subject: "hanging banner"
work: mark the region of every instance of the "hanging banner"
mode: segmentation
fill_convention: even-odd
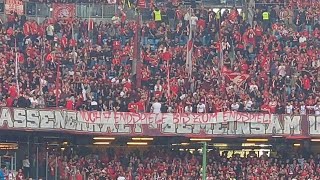
[[[53,8],[52,17],[57,18],[72,18],[76,16],[76,5],[74,4],[67,4],[53,3]]]
[[[34,109],[6,108],[4,107],[0,109],[0,129],[13,130],[52,131],[71,133],[110,135],[143,136],[190,136],[213,137],[224,137],[233,136],[237,137],[256,136],[270,136],[277,135],[293,137],[320,137],[320,116],[306,115],[302,116],[298,115],[275,115],[271,114],[261,115],[250,115],[251,113],[239,113],[223,112],[214,114],[181,114],[175,113],[153,114],[142,114],[123,112],[100,112],[94,111],[90,112],[70,111],[50,109]],[[238,116],[244,119],[234,118]]]
[[[24,13],[24,8],[23,1],[21,0],[5,0],[5,13],[7,14],[11,14],[11,12],[15,12],[19,15],[23,15]]]

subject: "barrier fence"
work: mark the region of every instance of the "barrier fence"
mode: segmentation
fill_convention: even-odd
[[[53,12],[53,7],[55,3],[33,2],[28,2],[12,0],[11,3],[3,1],[0,2],[0,15],[5,15],[8,8],[14,11],[21,11],[20,14],[24,14],[28,17],[36,17],[40,18],[51,17]],[[75,16],[79,18],[111,18],[119,11],[118,6],[120,6],[116,4],[96,3],[69,3],[75,5]],[[212,8],[231,7],[235,6],[240,7],[244,6],[245,0],[216,0],[212,1],[204,0],[197,6],[201,5]],[[147,15],[151,14],[151,9],[147,8],[142,12]],[[182,3],[181,6],[184,7],[188,7],[188,3]],[[165,5],[161,0],[156,4]],[[67,3],[62,4],[67,6]],[[20,4],[13,4],[18,3]]]

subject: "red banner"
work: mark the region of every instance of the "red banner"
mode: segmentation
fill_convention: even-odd
[[[76,5],[74,4],[67,4],[53,3],[53,9],[52,16],[55,18],[71,18],[76,16]]]
[[[6,14],[10,14],[11,12],[15,12],[19,15],[23,15],[24,14],[24,10],[23,1],[21,0],[6,0],[5,3],[5,12]]]
[[[240,113],[236,112],[225,112],[210,114],[189,114],[167,113],[161,114],[116,112],[99,112],[95,111],[87,112],[58,110],[9,108],[4,107],[0,109],[0,129],[15,130],[52,131],[72,133],[108,135],[143,136],[176,136],[209,137],[226,137],[269,136],[279,135],[292,138],[311,137],[320,137],[320,116],[308,115],[301,116],[299,115],[285,115]]]

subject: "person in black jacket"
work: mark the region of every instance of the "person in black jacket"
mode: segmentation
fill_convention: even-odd
[[[31,106],[31,102],[27,96],[23,94],[21,94],[17,101],[17,107],[20,108],[27,108]]]

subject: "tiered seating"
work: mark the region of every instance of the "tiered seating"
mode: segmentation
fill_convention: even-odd
[[[149,148],[143,152],[137,150],[133,151],[109,151],[105,153],[88,154],[87,156],[79,156],[77,155],[73,158],[62,157],[58,156],[58,176],[62,179],[70,179],[74,176],[77,180],[88,179],[121,179],[132,180],[136,179],[140,180],[144,179],[148,180],[169,179],[175,180],[188,179],[201,179],[202,175],[202,155],[196,152],[193,153],[168,150],[168,148],[158,148]],[[207,180],[222,180],[237,179],[256,180],[260,179],[264,180],[273,179],[320,179],[319,162],[319,157],[310,155],[305,157],[299,154],[292,154],[292,157],[287,154],[279,154],[274,157],[269,157],[263,154],[259,157],[254,153],[249,153],[244,158],[236,154],[231,157],[222,156],[216,151],[212,151],[208,154],[207,167]],[[51,170],[48,178],[53,179],[55,175],[56,159],[56,155],[51,155],[49,162]]]
[[[156,99],[162,103],[161,112],[184,112],[185,106],[192,105],[192,112],[245,111],[298,114],[320,114],[319,89],[319,24],[316,13],[320,3],[312,1],[312,6],[307,6],[308,1],[289,2],[276,4],[257,5],[255,9],[249,8],[248,14],[235,8],[223,11],[202,8],[190,10],[179,7],[173,10],[159,7],[162,12],[162,22],[144,21],[141,31],[141,58],[143,62],[141,69],[142,88],[135,89],[138,79],[132,77],[132,62],[134,58],[134,37],[136,23],[127,19],[125,11],[114,17],[112,23],[72,19],[48,19],[40,23],[16,16],[15,14],[9,15],[6,23],[2,24],[2,63],[7,65],[2,67],[2,106],[8,106],[41,108],[45,107],[58,107],[73,110],[82,110],[148,112],[153,111],[151,107]],[[186,68],[187,44],[191,45],[193,69],[190,77]],[[262,12],[269,12],[269,20],[262,20]],[[204,111],[197,109],[200,101],[206,106]],[[188,43],[191,26],[193,43]],[[14,70],[18,67],[18,77]]]

